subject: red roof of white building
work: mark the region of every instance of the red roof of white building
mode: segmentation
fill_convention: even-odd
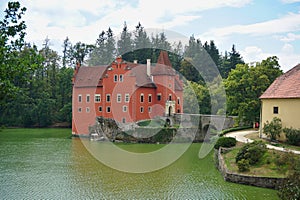
[[[270,86],[261,96],[260,98],[262,99],[275,98],[300,98],[300,64],[299,64],[287,72],[277,78]]]

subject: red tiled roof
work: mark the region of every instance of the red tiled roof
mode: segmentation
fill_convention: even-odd
[[[97,86],[102,75],[105,70],[106,70],[107,66],[103,66],[87,67],[82,67],[84,66],[80,67],[75,79],[74,87],[95,87]]]
[[[183,88],[178,79],[176,77],[175,79],[175,90],[180,91],[184,90],[183,89]]]
[[[146,65],[139,65],[133,68],[132,69],[132,75],[136,77],[136,85],[139,87],[149,87],[156,88],[156,87],[155,83],[151,80],[151,78],[147,76],[146,69]]]
[[[156,75],[166,75],[175,76],[176,74],[173,68],[172,67],[171,63],[169,59],[168,54],[166,51],[161,51],[159,56],[157,62],[156,66],[154,67],[151,74],[155,76]]]
[[[299,64],[284,74],[278,77],[260,97],[261,99],[276,98],[300,98],[300,64]]]

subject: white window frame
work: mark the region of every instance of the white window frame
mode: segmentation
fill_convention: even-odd
[[[97,103],[101,102],[101,95],[99,94],[95,94],[94,97],[94,102]]]
[[[110,94],[106,94],[106,102],[110,102],[111,102],[111,95]],[[109,101],[108,101],[108,97],[109,97]]]
[[[148,94],[148,103],[152,103],[152,94]],[[149,102],[149,100],[150,100],[150,101]]]
[[[119,77],[119,81],[122,82],[123,82],[123,78],[124,78],[123,74],[120,74]]]
[[[152,107],[150,105],[148,108],[148,112],[151,113],[152,111]]]
[[[117,94],[117,102],[120,103],[121,103],[122,99],[122,95],[121,94]]]
[[[144,94],[142,92],[140,95],[140,103],[144,103],[145,99],[144,98]]]
[[[127,92],[125,95],[125,103],[129,103],[130,99],[130,96]]]
[[[99,106],[98,109],[99,112],[102,112],[102,106]]]
[[[107,106],[106,109],[106,113],[110,113],[111,111],[111,110],[110,106]],[[108,110],[109,108],[109,112]]]
[[[127,112],[128,108],[125,104],[122,108],[123,113],[124,112]]]
[[[114,82],[118,82],[118,75],[116,73],[114,76]]]
[[[82,95],[80,93],[78,96],[78,102],[81,103],[82,101]]]
[[[140,108],[140,113],[144,113],[144,107],[142,105]]]
[[[88,107],[86,107],[86,113],[90,113],[90,108]]]
[[[78,109],[79,114],[80,113],[82,112],[82,108],[80,106]]]
[[[86,94],[86,103],[90,103],[90,94]]]

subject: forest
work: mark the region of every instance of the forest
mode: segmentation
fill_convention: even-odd
[[[86,44],[82,42],[72,42],[66,37],[62,44],[62,53],[51,49],[50,39],[46,37],[41,50],[34,44],[26,42],[26,23],[22,18],[26,13],[26,8],[21,6],[19,2],[8,2],[4,18],[0,22],[0,126],[15,127],[47,127],[55,125],[64,126],[70,126],[72,114],[72,80],[74,69],[77,63],[85,66],[108,65],[120,54],[124,60],[131,62],[136,59],[141,63],[145,63],[148,57],[155,63],[161,49],[169,51],[170,59],[174,69],[186,79],[196,95],[199,106],[199,113],[210,114],[212,100],[206,83],[192,63],[204,52],[208,54],[218,69],[226,90],[226,114],[238,116],[240,121],[246,123],[251,123],[259,120],[260,104],[259,97],[276,78],[282,74],[276,55],[251,65],[244,62],[242,57],[233,44],[230,51],[220,52],[213,40],[203,42],[191,34],[188,44],[184,45],[180,41],[173,43],[169,42],[164,32],[149,35],[139,21],[134,30],[130,31],[125,22],[119,39],[109,26],[107,30],[100,31],[99,35],[94,44]],[[206,70],[205,61],[202,67]]]

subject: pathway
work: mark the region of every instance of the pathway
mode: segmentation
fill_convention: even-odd
[[[244,136],[253,133],[257,133],[258,135],[258,131],[252,130],[245,130],[243,131],[237,131],[231,132],[226,134],[225,137],[231,137],[236,138],[237,141],[245,143],[253,142],[253,140],[247,138]],[[292,152],[296,154],[300,154],[300,151],[293,150],[281,147],[279,147],[272,145],[266,144],[267,148],[276,150],[281,151],[288,152]]]

